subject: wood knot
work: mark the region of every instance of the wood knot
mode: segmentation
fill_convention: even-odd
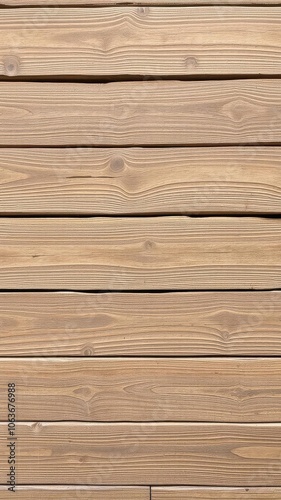
[[[42,427],[42,423],[40,422],[36,422],[32,424],[31,427],[33,431],[33,432],[38,433],[41,431]]]
[[[144,247],[146,251],[150,251],[154,248],[154,244],[153,241],[147,240],[146,242],[145,240]]]
[[[88,345],[89,346],[85,346],[82,351],[82,355],[87,356],[93,356],[94,354],[94,348],[92,346]]]
[[[196,69],[197,68],[199,64],[197,59],[195,57],[191,57],[189,56],[185,58],[185,65],[187,69],[191,71]]]
[[[4,73],[6,76],[13,77],[17,76],[19,74],[20,64],[19,58],[15,56],[9,56],[5,57],[3,62],[4,68]]]
[[[79,397],[83,398],[88,399],[91,397],[92,392],[90,388],[88,387],[81,387],[74,390],[73,389],[73,393]]]
[[[147,17],[149,13],[149,7],[140,6],[142,7],[138,7],[137,11],[140,16],[143,17]]]
[[[113,172],[121,172],[124,168],[124,161],[122,157],[115,157],[114,159],[113,157],[110,163],[110,167]]]

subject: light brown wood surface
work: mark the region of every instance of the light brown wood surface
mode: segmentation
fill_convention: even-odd
[[[192,488],[176,487],[166,488],[156,487],[152,489],[152,493],[151,500],[226,500],[281,500],[281,488],[202,488]]]
[[[27,149],[23,148],[1,149],[0,166],[0,214],[31,214],[169,214],[182,213],[198,214],[250,214],[281,213],[281,147],[222,147],[200,148],[105,148]]]
[[[7,418],[6,398],[8,385],[11,381],[16,384],[16,397],[17,419],[23,421],[43,420],[52,421],[89,421],[95,422],[142,421],[255,422],[279,422],[281,412],[281,362],[279,358],[244,359],[238,358],[225,359],[215,358],[156,359],[140,358],[134,359],[126,358],[80,359],[34,358],[24,360],[9,358],[0,360],[0,419],[5,422]]]
[[[17,423],[17,478],[18,484],[30,484],[31,470],[33,484],[59,484],[63,477],[64,484],[75,484],[100,485],[178,485],[227,486],[231,483],[241,487],[254,486],[259,483],[268,486],[280,485],[281,465],[280,461],[281,431],[281,424],[237,424],[139,423],[90,424],[82,423]],[[0,447],[1,457],[7,457],[7,423],[1,423],[0,428]],[[4,459],[0,464],[0,483],[6,482],[7,465]]]
[[[150,500],[150,495],[149,488],[143,487],[101,487],[79,486],[16,486],[16,497],[20,500]],[[0,500],[11,500],[13,493],[7,491],[7,487],[0,486]]]
[[[93,146],[174,145],[229,144],[279,144],[281,135],[281,91],[280,82],[276,79],[243,80],[207,81],[166,81],[118,82],[103,84],[62,83],[0,82],[0,146],[37,146],[41,145],[58,146]]]
[[[0,293],[0,356],[60,356],[64,355],[79,356],[191,356],[205,355],[230,356],[236,355],[257,356],[280,356],[281,292],[242,292],[136,293],[27,293]]]
[[[125,3],[124,0],[0,0],[0,5],[12,7],[37,6],[45,7],[45,12],[49,13],[49,9],[57,8],[59,5],[66,6],[94,6],[98,7],[109,6],[114,6],[119,4],[124,5],[124,3],[129,5],[133,4],[141,6],[144,5],[148,6],[151,5],[160,5],[166,7],[172,5],[186,6],[201,5],[211,5],[220,7],[224,5],[258,5],[262,6],[267,5],[280,6],[280,0],[201,0],[127,0]]]
[[[15,443],[16,463],[16,493],[21,500],[281,500],[281,53],[281,0],[144,0],[140,2],[117,0],[0,0],[0,500],[8,500],[9,442]],[[15,403],[15,434],[11,433],[14,413],[10,403]],[[7,388],[15,383],[15,402]]]
[[[0,23],[0,74],[10,77],[60,75],[69,76],[142,75],[266,75],[281,74],[281,9],[253,7],[192,7],[188,8],[174,7],[135,7],[113,7],[97,9],[49,9],[42,13],[42,9],[8,9],[1,12]]]
[[[0,280],[2,289],[116,290],[183,289],[269,289],[281,287],[281,219],[239,218],[215,218],[157,217],[153,218],[56,218],[39,219],[25,218],[17,219],[1,218],[0,223]]]

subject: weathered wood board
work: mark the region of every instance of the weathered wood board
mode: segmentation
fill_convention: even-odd
[[[179,358],[175,359],[159,358],[117,358],[88,359],[54,358],[42,358],[20,359],[0,359],[0,421],[6,421],[7,417],[6,401],[7,397],[7,386],[11,381],[16,384],[17,418],[21,421],[45,420],[50,421],[87,421],[91,422],[152,421],[245,422],[279,422],[281,412],[281,359],[263,358],[259,359],[239,358],[224,359],[216,358]]]
[[[129,7],[89,8],[71,9],[67,8],[31,9],[8,9],[1,12],[0,23],[0,74],[8,77],[59,76],[98,77],[120,75],[127,77],[131,75],[172,76],[181,75],[281,75],[281,9],[250,7],[201,7]]]
[[[156,218],[54,218],[39,219],[29,218],[14,219],[6,218],[0,219],[0,281],[3,289],[137,290],[199,289],[269,289],[281,287],[281,219],[237,218],[210,218],[160,217]]]
[[[61,423],[17,423],[17,441],[17,476],[18,484],[30,484],[31,470],[33,484],[60,484],[63,476],[64,484],[75,484],[100,485],[169,485],[173,483],[179,485],[228,486],[230,482],[242,487],[254,486],[258,483],[268,486],[280,485],[281,463],[280,464],[281,424],[250,424],[146,423],[134,423],[92,424],[67,422]],[[7,424],[3,422],[0,426],[0,449],[1,457],[8,456],[6,434]],[[6,463],[0,462],[0,482],[6,482]]]
[[[281,500],[281,488],[202,488],[192,488],[176,487],[166,488],[156,487],[152,489],[152,493],[151,500]]]
[[[204,145],[279,144],[281,135],[281,88],[278,79],[243,79],[241,80],[169,81],[160,80],[136,82],[132,81],[97,84],[88,83],[0,82],[0,114],[1,118],[0,137],[0,146],[158,146],[177,146]]]
[[[281,214],[281,147],[245,147],[167,148],[30,148],[1,148],[0,165],[0,215],[58,215],[71,215],[82,214],[97,215],[203,214]]]
[[[76,499],[83,500],[150,500],[150,492],[148,487],[101,487],[79,486],[20,486],[16,488],[16,497],[20,500],[72,500]],[[1,500],[11,500],[11,492],[8,491],[6,487],[0,486],[0,496]]]
[[[88,357],[119,356],[280,356],[281,292],[250,292],[126,293],[27,293],[0,293],[0,356],[84,356]]]

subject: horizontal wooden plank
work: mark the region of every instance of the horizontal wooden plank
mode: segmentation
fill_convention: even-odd
[[[0,293],[0,356],[61,356],[65,355],[78,356],[182,356],[227,355],[280,356],[281,292],[254,292],[154,293],[100,293],[96,294],[68,293]]]
[[[0,219],[0,281],[2,289],[118,290],[179,289],[272,289],[281,287],[281,219],[240,218],[190,218],[182,217],[127,218],[46,218]]]
[[[269,486],[280,486],[281,465],[280,460],[281,424],[171,424],[155,423],[125,424],[37,423],[17,423],[18,440],[16,445],[17,463],[17,484],[30,484],[30,472],[34,484],[59,484],[63,476],[64,484],[73,484],[74,477],[76,484],[123,485],[168,485],[175,484],[179,485],[254,486],[258,484]],[[0,447],[1,457],[9,457],[9,451],[7,447],[7,422],[0,425]],[[6,485],[7,471],[7,460],[0,460],[0,482]]]
[[[103,84],[61,83],[0,82],[0,145],[15,146],[27,145],[72,146],[90,145],[101,146],[165,145],[228,144],[260,144],[279,143],[281,134],[281,91],[280,82],[275,79],[208,81],[162,81],[118,82]]]
[[[12,7],[34,6],[38,5],[46,7],[44,11],[48,13],[51,8],[54,8],[60,5],[65,6],[81,7],[82,6],[96,6],[100,7],[105,6],[114,6],[119,4],[124,5],[124,0],[0,0],[0,5]],[[132,0],[127,0],[125,4],[154,5],[159,5],[163,6],[178,5],[182,6],[202,5],[210,4],[210,0]],[[217,5],[221,8],[222,5],[273,5],[280,6],[280,0],[212,0],[212,5]]]
[[[226,214],[281,213],[281,147],[249,147],[173,148],[126,148],[106,149],[95,148],[29,149],[23,148],[1,149],[0,168],[0,214],[6,214],[124,214],[168,214],[183,213],[198,214],[221,213]]]
[[[16,497],[20,500],[75,500],[73,499],[82,500],[150,500],[150,495],[149,488],[143,487],[109,487],[73,486],[16,486]],[[7,490],[7,486],[0,486],[0,496],[1,500],[10,500],[11,496],[11,492]]]
[[[281,360],[269,358],[260,359],[218,358],[149,359],[145,358],[132,359],[128,358],[116,359],[109,358],[97,359],[37,358],[21,359],[8,358],[0,360],[0,419],[5,422],[7,418],[6,400],[8,383],[16,383],[16,397],[17,419],[23,421],[43,420],[52,421],[89,421],[104,422],[127,421],[155,421],[276,422],[280,421],[281,407]]]
[[[243,499],[252,500],[281,500],[281,488],[202,488],[193,488],[175,487],[167,488],[156,487],[152,489],[152,493],[151,500],[193,500],[197,499],[204,500],[245,500]]]
[[[1,12],[0,25],[0,74],[10,77],[19,76],[57,75],[76,76],[93,75],[97,76],[118,75],[234,75],[266,75],[281,74],[281,9],[246,7],[201,7],[188,8],[174,7],[122,7],[94,9],[61,9],[57,8],[46,10],[43,14],[41,9],[27,9],[5,10]]]

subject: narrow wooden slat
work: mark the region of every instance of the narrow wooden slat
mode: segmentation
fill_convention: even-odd
[[[44,13],[39,9],[4,10],[1,14],[0,23],[0,74],[8,76],[60,75],[93,75],[97,76],[114,75],[248,75],[252,74],[256,75],[281,74],[281,9],[246,7],[201,7],[188,8],[172,7],[122,7],[94,9],[49,9]]]
[[[281,412],[281,359],[244,359],[234,358],[230,359],[202,358],[167,359],[125,358],[115,360],[110,358],[96,359],[66,359],[46,358],[20,359],[9,358],[0,360],[0,420],[6,422],[7,416],[6,400],[8,383],[12,382],[16,384],[17,418],[23,421],[43,420],[52,421],[90,421],[104,422],[127,421],[167,421],[264,422],[279,422]]]
[[[48,149],[1,149],[0,166],[0,214],[6,214],[126,214],[223,213],[268,213],[281,214],[281,148],[277,147],[191,148],[134,148],[98,149],[86,148]]]
[[[11,219],[0,218],[0,281],[2,289],[118,290],[153,289],[269,289],[281,287],[281,220],[250,218],[199,218],[177,217],[158,217],[154,218],[127,218]]]
[[[45,6],[45,12],[48,13],[50,8],[54,8],[60,5],[65,6],[99,6],[97,7],[106,6],[114,6],[120,4],[124,6],[124,0],[0,0],[0,5],[12,7],[35,6]],[[127,0],[125,3],[128,4],[151,5],[159,5],[163,6],[178,5],[182,6],[203,5],[210,4],[219,6],[220,9],[222,5],[271,5],[280,6],[280,0],[201,0]]]
[[[16,497],[20,500],[103,500],[150,500],[149,488],[143,487],[114,487],[66,486],[16,486]],[[0,486],[0,496],[1,500],[10,500],[12,496],[11,492],[7,490],[7,486]]]
[[[15,146],[26,145],[30,146],[47,145],[53,146],[104,145],[110,146],[155,145],[238,144],[267,144],[280,142],[281,132],[281,91],[280,82],[274,79],[244,80],[206,81],[163,81],[123,82],[102,84],[6,82],[0,82],[0,145]]]
[[[0,356],[61,356],[65,355],[78,356],[166,356],[231,355],[280,356],[281,292],[252,292],[156,293],[104,293],[100,294],[64,293],[0,293]]]
[[[151,500],[230,500],[281,500],[281,488],[188,488],[180,487],[166,488],[156,487],[152,489],[152,493]]]
[[[277,487],[280,483],[281,465],[280,460],[281,424],[144,424],[130,424],[40,423],[17,423],[17,484],[30,484],[31,470],[33,484],[59,484],[63,476],[64,484],[72,484],[75,477],[76,484],[123,485],[166,485],[175,484],[179,485],[254,486],[258,484]],[[0,425],[0,457],[7,457],[9,452],[7,445],[7,422]],[[7,465],[6,460],[0,460],[0,482],[6,485]]]

